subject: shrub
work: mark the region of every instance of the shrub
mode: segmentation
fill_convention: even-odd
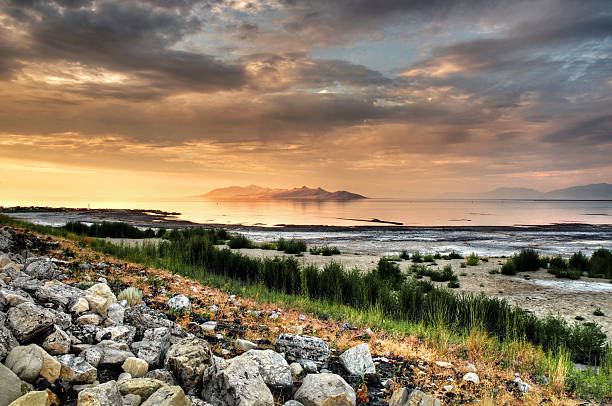
[[[237,235],[232,235],[227,244],[230,248],[234,249],[247,248],[252,248],[255,246],[253,242],[245,236],[240,234],[235,234]]]
[[[410,255],[406,250],[402,250],[402,251],[399,256],[400,258],[404,260],[408,260],[410,259]]]
[[[117,301],[126,300],[130,306],[134,306],[138,304],[143,302],[143,292],[136,288],[132,287],[128,287],[120,292],[117,297]]]
[[[589,267],[589,258],[580,251],[578,252],[573,254],[570,259],[569,262],[569,266],[574,269],[579,270],[583,272],[587,272]]]
[[[473,251],[466,259],[466,264],[469,266],[475,266],[479,264],[479,258]]]
[[[588,275],[591,277],[609,278],[612,277],[612,253],[609,249],[601,248],[596,251],[592,255],[589,262]]]
[[[321,254],[324,256],[340,255],[341,253],[339,249],[337,247],[333,246],[331,246],[331,247],[326,245],[321,248]]]
[[[494,275],[494,274],[498,274],[500,272],[496,269],[492,269],[488,271],[488,273]]]
[[[457,289],[455,288],[460,288],[460,283],[457,281],[449,281],[447,285],[448,288]]]
[[[296,254],[307,251],[307,246],[305,242],[295,239],[287,240],[280,238],[276,243],[278,251],[283,251],[288,254]]]
[[[517,268],[516,263],[514,258],[510,258],[502,265],[501,269],[501,273],[504,275],[516,275],[517,273]]]
[[[421,263],[423,262],[423,258],[421,254],[417,251],[413,253],[411,257],[412,262],[417,263]]]
[[[432,263],[435,262],[435,259],[433,255],[428,254],[423,256],[423,261],[426,262]]]
[[[574,279],[574,280],[578,279],[582,276],[582,272],[577,269],[571,269],[567,261],[560,256],[550,258],[548,272],[555,275],[558,278]]]
[[[600,326],[595,323],[587,322],[575,326],[571,331],[569,340],[568,347],[572,352],[574,362],[592,364],[603,358],[606,350],[606,335],[602,330]]]
[[[461,268],[466,268],[467,266],[468,265],[464,262],[463,261],[460,265]]]
[[[405,278],[397,264],[384,258],[381,258],[378,263],[377,267],[375,269],[376,276],[383,281],[389,281],[392,286],[396,286],[403,282]]]
[[[599,308],[597,308],[593,313],[593,315],[598,316],[603,316],[605,315],[601,309]]]
[[[458,253],[454,250],[448,254],[441,257],[448,260],[457,259],[463,259],[463,256]]]
[[[536,271],[542,267],[542,262],[539,257],[539,255],[534,249],[529,248],[527,249],[522,249],[518,254],[513,256],[514,262],[516,266],[516,272],[532,272]]]
[[[310,248],[309,251],[311,255],[320,255],[321,253],[321,248],[314,246]]]

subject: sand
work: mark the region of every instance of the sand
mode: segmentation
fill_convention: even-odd
[[[608,336],[612,338],[612,283],[606,280],[583,277],[577,281],[556,278],[545,270],[529,273],[530,280],[525,279],[525,274],[510,276],[499,274],[488,274],[492,269],[499,270],[506,259],[493,257],[478,265],[461,268],[460,264],[465,260],[436,260],[437,264],[434,268],[441,268],[449,263],[459,278],[460,288],[453,290],[461,292],[483,293],[489,296],[503,298],[510,303],[532,312],[541,318],[550,315],[560,316],[571,324],[576,323],[575,317],[580,316],[589,321],[600,324]],[[374,268],[380,258],[378,255],[357,255],[350,253],[329,257],[305,253],[303,257],[295,257],[301,264],[314,264],[321,267],[332,261],[342,264],[347,269],[357,268],[367,270]],[[262,258],[289,255],[277,251],[254,249],[233,250],[249,256]],[[412,261],[402,261],[398,263],[403,271],[407,270]],[[596,316],[592,313],[598,308],[603,311],[604,316]],[[447,283],[435,283],[444,287]]]

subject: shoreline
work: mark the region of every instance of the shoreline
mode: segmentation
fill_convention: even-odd
[[[0,214],[19,219],[38,222],[42,224],[53,225],[61,225],[69,221],[94,222],[111,221],[124,222],[139,227],[164,228],[169,229],[191,227],[202,227],[223,228],[235,231],[311,232],[390,231],[416,231],[431,230],[440,231],[493,232],[530,231],[539,232],[612,232],[612,224],[568,223],[540,224],[525,224],[482,226],[424,225],[420,226],[410,225],[360,225],[342,226],[334,225],[278,224],[273,226],[263,225],[250,225],[223,223],[207,223],[197,222],[176,218],[182,213],[176,212],[170,212],[154,209],[104,209],[37,207],[5,207],[0,210]],[[51,223],[44,222],[45,217],[49,220],[56,220]],[[393,223],[392,219],[384,222]]]

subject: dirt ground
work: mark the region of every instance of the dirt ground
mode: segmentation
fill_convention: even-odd
[[[460,286],[456,291],[483,293],[489,296],[502,298],[513,304],[529,310],[541,318],[550,314],[561,316],[571,324],[577,322],[575,317],[580,316],[586,321],[596,322],[601,325],[608,337],[612,337],[612,283],[606,280],[583,277],[577,281],[556,278],[542,269],[528,274],[529,279],[526,279],[525,274],[510,276],[488,273],[493,270],[499,271],[506,258],[488,258],[488,262],[481,261],[478,265],[461,268],[462,259],[448,260],[436,260],[437,264],[434,268],[441,268],[450,263],[454,272],[458,275]],[[380,257],[376,255],[357,255],[350,253],[327,257],[305,253],[303,257],[296,257],[301,264],[314,264],[320,267],[332,261],[342,264],[347,269],[357,268],[365,271],[375,267]],[[251,257],[270,257],[289,255],[278,251],[254,249],[235,250]],[[402,270],[406,271],[412,262],[402,260],[399,264]],[[594,316],[594,311],[599,308],[605,316]],[[445,282],[437,284],[445,287]]]

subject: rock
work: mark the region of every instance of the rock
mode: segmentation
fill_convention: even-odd
[[[117,383],[118,382],[125,380],[132,379],[132,375],[126,372],[122,372],[117,379]]]
[[[119,343],[109,340],[105,340],[98,344],[98,348],[102,350],[102,357],[99,364],[100,367],[109,368],[113,368],[118,367],[125,362],[126,359],[135,355],[129,351],[129,347],[124,343]]]
[[[170,345],[170,341],[171,337],[169,328],[165,327],[157,327],[159,328],[145,330],[144,334],[143,341],[132,343],[131,348],[138,357],[148,362],[152,366],[159,366],[163,361],[166,353]]]
[[[24,273],[19,273],[17,277],[13,278],[10,284],[13,289],[18,289],[23,290],[27,292],[32,293],[39,287],[43,285],[43,284],[40,280],[32,278]]]
[[[140,405],[142,401],[140,396],[133,394],[129,394],[122,397],[122,406],[138,406]]]
[[[451,385],[445,385],[443,388],[444,391],[451,392],[453,390],[453,386]]]
[[[477,374],[473,372],[468,372],[462,377],[463,381],[472,382],[475,384],[479,384],[479,378]]]
[[[257,344],[256,344],[250,341],[242,339],[237,339],[234,344],[234,345],[237,350],[245,352],[254,349],[258,348]]]
[[[147,373],[148,369],[148,363],[141,359],[133,357],[128,357],[122,365],[122,369],[126,372],[130,374],[135,378],[138,378],[143,376]]]
[[[98,326],[101,322],[102,321],[101,317],[97,314],[92,313],[88,313],[81,316],[77,318],[76,322],[83,325],[91,325]]]
[[[162,387],[165,386],[164,382],[155,379],[145,378],[135,378],[133,379],[129,379],[118,382],[118,388],[122,395],[133,394],[140,396],[143,401],[148,399],[152,394]]]
[[[389,406],[441,406],[441,402],[429,395],[419,390],[414,390],[410,392],[407,388],[400,388],[395,391],[392,396],[389,402]]]
[[[373,375],[377,373],[372,359],[368,343],[363,343],[345,351],[339,358],[341,363],[348,373],[354,376],[360,376],[366,374]]]
[[[96,347],[90,347],[83,351],[80,355],[87,363],[96,368],[100,365],[100,361],[102,361],[102,357],[104,354],[104,350],[100,348]]]
[[[10,406],[60,406],[60,400],[54,393],[47,389],[43,391],[33,391],[26,394],[15,400]]]
[[[28,382],[34,382],[38,377],[43,366],[43,362],[42,349],[38,346],[34,344],[27,346],[19,346],[12,349],[5,361],[5,365],[15,373],[20,378]]]
[[[449,369],[453,367],[453,364],[448,362],[440,361],[435,361],[435,364],[439,367],[447,369]]]
[[[148,398],[141,406],[191,406],[190,402],[185,395],[182,388],[179,386],[166,386],[159,389]]]
[[[294,394],[294,399],[300,402],[305,406],[325,406],[329,405],[340,406],[356,406],[356,395],[353,389],[347,384],[343,378],[338,375],[326,373],[320,374],[310,374],[305,377],[302,385],[298,391]]]
[[[115,381],[108,381],[108,382],[82,390],[78,395],[78,406],[118,406],[122,404],[122,398]]]
[[[66,354],[70,351],[71,345],[71,341],[69,336],[62,330],[58,327],[54,325],[54,331],[44,339],[42,346],[49,354],[55,355],[59,355]]]
[[[22,396],[21,387],[21,381],[19,377],[10,369],[4,365],[0,363],[0,406],[7,406],[16,399]]]
[[[467,372],[476,372],[476,368],[475,365],[469,362],[468,361],[465,368]]]
[[[187,397],[191,403],[192,406],[212,406],[207,402],[206,402],[199,398],[194,396],[187,396]]]
[[[40,376],[46,379],[48,382],[53,383],[59,378],[61,370],[61,364],[55,358],[50,355],[43,349],[39,347],[42,354],[43,360],[43,364],[40,372]]]
[[[216,329],[217,323],[216,321],[209,321],[200,325],[200,328],[204,331],[213,331]]]
[[[202,378],[202,372],[205,368],[213,363],[212,353],[204,339],[195,338],[185,338],[180,340],[175,344],[170,347],[166,354],[164,365],[167,370],[171,371],[185,389],[190,394],[194,393],[200,389]]]
[[[298,363],[303,367],[303,370],[309,373],[317,373],[318,369],[317,365],[314,361],[310,360],[308,360],[298,359]]]
[[[37,288],[35,292],[35,296],[38,301],[52,303],[64,309],[68,308],[70,303],[74,302],[79,298],[85,295],[81,289],[64,284],[60,282],[56,282],[51,284],[47,284]]]
[[[85,291],[88,294],[85,297],[89,303],[89,307],[94,311],[97,312],[105,317],[109,306],[114,303],[117,303],[117,298],[109,286],[105,283],[97,283]],[[97,299],[94,300],[93,298],[100,298],[104,300],[104,303]]]
[[[38,335],[43,333],[50,329],[56,321],[54,315],[48,310],[29,302],[26,302],[10,308],[7,314],[7,323],[17,340],[22,343],[34,338]]]
[[[177,327],[180,331],[180,327],[168,319],[163,315],[148,307],[144,304],[141,304],[129,307],[125,310],[124,317],[124,324],[128,324],[137,328],[137,337],[143,337],[145,330],[154,328],[163,327],[169,328],[172,334],[176,331]]]
[[[522,395],[526,394],[530,391],[531,387],[528,383],[524,382],[520,377],[517,377],[512,381],[516,384],[517,388]]]
[[[282,405],[285,406],[304,406],[303,404],[295,400],[289,400]]]
[[[60,272],[55,269],[53,263],[47,258],[39,258],[32,262],[26,262],[23,272],[33,278],[41,280],[52,280],[59,276]]]
[[[329,348],[325,342],[321,339],[316,337],[293,335],[295,334],[280,334],[275,343],[277,352],[284,353],[287,360],[300,362],[303,366],[304,364],[299,360],[311,360],[320,368],[326,366],[329,356]]]
[[[133,342],[136,332],[136,328],[132,326],[114,326],[110,327],[107,327],[100,330],[96,333],[96,341],[111,340],[130,344]]]
[[[191,313],[191,304],[189,300],[185,295],[180,294],[171,298],[168,302],[169,307],[174,313],[178,314]]]
[[[271,350],[251,350],[234,359],[229,362],[242,362],[241,359],[248,359],[253,361],[258,365],[259,372],[265,383],[270,387],[277,389],[290,390],[293,386],[291,371],[287,362],[281,355]]]
[[[53,314],[56,320],[55,323],[56,326],[64,330],[66,330],[70,328],[72,324],[72,319],[70,315],[61,311],[56,310],[52,308],[47,309]]]
[[[302,374],[303,370],[303,368],[299,363],[295,362],[294,362],[289,365],[289,366],[292,376],[296,377]]]
[[[72,313],[82,313],[90,310],[89,306],[89,302],[83,297],[79,297],[81,298],[76,299],[74,303],[70,308],[69,311]]]
[[[201,397],[215,406],[233,405],[250,406],[273,406],[274,402],[272,394],[260,374],[258,365],[252,359],[237,357],[234,362],[229,362],[225,369],[219,369],[217,365],[213,364],[206,368],[202,376],[203,386]]]
[[[20,290],[13,290],[9,288],[0,288],[0,309],[6,306],[13,307],[25,302],[31,302],[33,301],[27,293]]]
[[[163,369],[157,369],[148,372],[145,376],[145,378],[150,378],[159,380],[170,386],[178,385],[178,382],[174,376],[170,371]]]
[[[9,329],[2,326],[3,323],[0,323],[0,362],[4,360],[11,350],[19,345],[18,341],[15,338],[12,333]]]
[[[124,322],[124,318],[125,308],[118,303],[114,303],[110,305],[109,305],[107,309],[107,317],[116,325],[122,325]]]
[[[66,382],[89,383],[93,383],[97,378],[97,371],[95,367],[86,361],[84,357],[77,357],[73,354],[67,354],[65,355],[57,356],[56,358],[61,365],[60,380]]]

